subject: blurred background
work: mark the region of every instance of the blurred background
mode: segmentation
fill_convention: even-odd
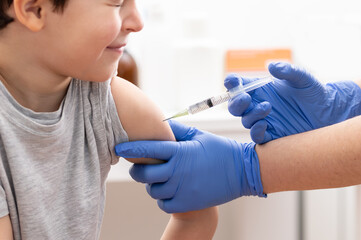
[[[127,52],[120,61],[119,74],[123,77],[139,86],[163,111],[166,116],[176,112],[195,102],[224,91],[223,80],[229,72],[236,72],[243,76],[268,76],[267,65],[270,61],[287,61],[306,68],[321,81],[356,80],[361,77],[361,2],[357,0],[300,0],[225,0],[221,1],[209,0],[136,0],[145,23],[143,31],[132,35],[127,48]],[[258,239],[285,240],[361,240],[361,189],[357,186],[350,188],[270,194],[266,200],[252,197],[239,199],[220,207],[220,219],[218,228],[214,239],[241,239],[254,240]],[[147,195],[144,186],[133,182],[128,175],[129,164],[122,159],[110,172],[107,187],[107,204],[101,239],[105,240],[122,239],[159,239],[170,216],[158,210],[156,202]],[[182,122],[208,131],[244,142],[250,141],[248,131],[242,127],[239,119],[230,116],[225,105],[193,116],[178,119]]]

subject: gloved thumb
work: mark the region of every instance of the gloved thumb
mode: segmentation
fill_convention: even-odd
[[[134,142],[127,142],[119,144],[115,146],[115,151],[116,155],[121,157],[128,158],[151,158],[163,160],[167,161],[172,158],[172,157],[177,151],[178,145],[179,143],[171,141],[136,141]]]
[[[243,84],[241,79],[235,74],[230,74],[225,78],[224,83],[224,85],[228,90],[238,86],[238,85]]]
[[[287,80],[288,84],[292,87],[297,88],[306,88],[315,85],[319,84],[319,82],[309,73],[306,70],[296,67],[295,66],[285,62],[277,62],[275,63],[270,63],[268,67],[270,73],[276,78],[284,80]]]
[[[177,141],[184,141],[191,140],[198,131],[196,128],[187,126],[182,124],[178,122],[173,120],[169,120],[168,122],[170,126]]]
[[[235,87],[236,87],[241,84],[244,85],[252,81],[251,79],[240,77],[236,74],[228,74],[224,81],[224,86],[229,90]]]

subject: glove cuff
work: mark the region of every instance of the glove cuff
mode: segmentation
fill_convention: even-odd
[[[249,195],[252,195],[262,197],[267,197],[267,194],[264,194],[260,171],[258,156],[255,150],[255,146],[256,144],[252,142],[253,143],[248,143],[243,145],[244,153],[243,157],[244,161],[244,173],[248,182],[249,188]]]

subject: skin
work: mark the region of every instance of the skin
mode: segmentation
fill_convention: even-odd
[[[53,6],[49,0],[15,0],[7,13],[16,20],[0,32],[0,51],[5,58],[0,58],[0,80],[16,100],[22,105],[36,112],[52,112],[58,109],[65,95],[72,77],[88,81],[103,82],[114,76],[124,47],[128,40],[130,33],[138,32],[144,27],[136,8],[135,0],[70,0],[63,13],[52,12]],[[131,140],[151,139],[166,140],[175,140],[168,125],[161,120],[165,118],[156,106],[136,87],[122,79],[114,77],[112,81],[111,88],[120,119]],[[204,210],[181,214],[172,215],[162,239],[211,239],[215,231],[218,216],[217,207]],[[0,219],[0,239],[12,239],[12,230],[9,215]],[[155,160],[145,159],[137,159],[138,162],[154,163]],[[148,108],[144,108],[144,102],[148,103]]]
[[[343,122],[330,126],[312,131],[286,137],[275,140],[262,145],[257,145],[256,150],[259,158],[262,181],[265,193],[269,193],[294,190],[305,190],[331,188],[343,187],[361,184],[361,148],[359,142],[361,135],[361,115]],[[361,80],[356,83],[361,87]]]
[[[0,219],[0,239],[8,240],[12,240],[13,239],[13,235],[11,223],[9,215],[6,216],[1,218]]]

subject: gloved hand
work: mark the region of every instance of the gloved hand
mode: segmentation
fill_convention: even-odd
[[[268,84],[249,93],[251,97],[246,94],[242,94],[235,97],[230,101],[228,106],[230,113],[236,116],[242,116],[242,122],[245,127],[250,129],[250,133],[253,140],[257,143],[264,143],[274,139],[319,128],[340,122],[361,114],[361,88],[355,83],[350,81],[322,84],[309,73],[292,65],[285,63],[271,63],[269,66],[269,71],[276,79],[274,83]],[[239,79],[234,76],[228,76],[225,81],[225,86],[229,89],[239,84]],[[244,84],[256,79],[250,79],[242,78]]]
[[[146,157],[160,159],[167,162],[157,165],[141,165],[135,164],[130,170],[130,174],[134,180],[148,184],[146,188],[151,197],[158,199],[158,206],[167,213],[184,212],[198,210],[221,204],[242,196],[253,195],[264,196],[259,167],[258,158],[254,148],[254,143],[243,144],[236,141],[201,131],[193,127],[184,126],[174,121],[168,121],[178,142],[166,141],[148,141],[128,142],[117,145],[115,149],[117,155],[128,158],[139,157]]]

